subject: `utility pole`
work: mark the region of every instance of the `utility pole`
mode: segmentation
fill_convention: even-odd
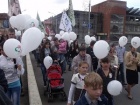
[[[89,6],[88,19],[88,34],[90,37],[90,27],[91,29],[90,20],[90,12],[91,4],[91,0],[89,0]]]

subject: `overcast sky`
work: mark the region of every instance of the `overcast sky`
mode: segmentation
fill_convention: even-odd
[[[64,10],[68,8],[69,2],[69,0],[19,0],[22,13],[24,14],[28,14],[32,16],[34,18],[36,18],[37,10],[40,16],[41,20],[47,19],[47,18],[55,15],[60,13]],[[85,10],[89,2],[89,0],[72,0],[73,4],[73,6],[74,10]],[[8,0],[0,0],[0,13],[7,13],[8,11]],[[127,6],[130,7],[140,8],[140,0],[124,0],[122,1],[127,1]],[[101,2],[106,1],[104,0],[91,0],[91,5],[94,5]]]

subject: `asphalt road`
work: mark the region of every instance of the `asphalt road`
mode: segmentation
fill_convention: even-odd
[[[55,98],[54,102],[48,103],[47,100],[47,96],[44,96],[44,91],[45,89],[43,85],[42,73],[41,72],[40,67],[37,67],[37,64],[35,60],[33,55],[31,54],[32,65],[33,65],[34,70],[37,82],[37,83],[39,90],[40,95],[43,105],[66,105],[66,102],[61,101],[57,96],[56,99]],[[129,100],[127,97],[127,92],[123,89],[122,93],[119,95],[115,97],[114,98],[115,105],[140,105],[140,84],[136,85],[132,90],[133,100]],[[64,80],[65,78],[64,85],[65,83],[65,88],[64,88],[67,95],[68,95],[69,88],[70,86],[70,82],[72,75],[72,71],[65,71],[67,72],[63,74]],[[140,77],[140,74],[139,75]],[[139,80],[140,82],[140,79]]]

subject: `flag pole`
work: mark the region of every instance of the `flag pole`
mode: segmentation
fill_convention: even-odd
[[[88,19],[88,34],[90,37],[90,27],[91,29],[90,20],[90,12],[91,4],[91,0],[89,0],[89,6]]]
[[[72,0],[69,0],[69,4],[68,15],[71,21],[73,28],[75,25],[75,17],[73,7]]]

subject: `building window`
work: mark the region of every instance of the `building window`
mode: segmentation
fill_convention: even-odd
[[[94,19],[94,14],[90,14],[90,19]]]
[[[77,12],[75,12],[75,18],[79,18],[80,14]]]
[[[79,24],[78,22],[75,26],[75,28],[79,28]]]

